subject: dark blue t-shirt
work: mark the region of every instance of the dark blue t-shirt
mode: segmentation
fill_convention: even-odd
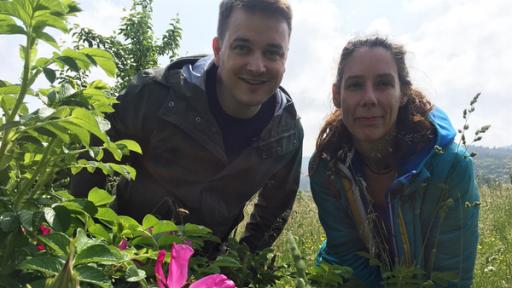
[[[244,149],[248,147],[259,138],[260,134],[273,118],[276,102],[276,97],[274,93],[268,100],[263,103],[259,111],[252,117],[247,119],[234,117],[226,113],[221,106],[217,95],[216,84],[217,66],[213,65],[207,72],[206,85],[206,93],[208,97],[209,108],[217,123],[221,131],[226,155],[229,159],[233,159],[240,155]]]

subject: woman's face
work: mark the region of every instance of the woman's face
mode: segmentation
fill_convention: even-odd
[[[401,94],[396,64],[390,52],[382,48],[360,48],[345,62],[344,73],[340,86],[333,85],[333,97],[338,97],[344,123],[353,136],[353,140],[362,144],[370,144],[393,134],[399,107],[405,101]]]

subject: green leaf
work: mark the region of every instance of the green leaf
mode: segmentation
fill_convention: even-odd
[[[127,165],[121,165],[113,163],[108,163],[108,164],[111,168],[112,169],[120,174],[124,177],[131,180],[134,180],[136,175],[136,171],[134,168]]]
[[[43,72],[46,78],[49,82],[53,84],[55,82],[56,78],[56,73],[53,69],[45,67],[43,68]]]
[[[140,224],[134,219],[128,216],[124,215],[120,215],[118,218],[118,219],[125,228],[132,230],[136,230],[142,228]]]
[[[69,246],[71,241],[64,233],[58,232],[53,232],[47,235],[41,235],[37,237],[41,242],[45,244],[52,249],[53,249],[58,256],[63,256],[67,255],[67,250]]]
[[[0,14],[2,14],[14,17],[22,21],[25,26],[28,26],[30,22],[30,17],[28,12],[26,11],[15,2],[13,1],[0,1]]]
[[[49,34],[45,32],[41,31],[34,33],[37,38],[45,42],[51,46],[58,50],[60,50],[60,46],[59,45],[53,37]]]
[[[146,276],[146,272],[143,270],[139,269],[134,265],[130,266],[129,266],[125,274],[125,278],[127,282],[137,282],[144,279]]]
[[[86,129],[92,133],[105,142],[107,141],[107,137],[105,133],[101,131],[99,127],[95,117],[91,113],[91,112],[85,109],[81,108],[75,108],[72,113],[72,116],[68,120]]]
[[[85,147],[89,147],[90,141],[90,135],[88,131],[80,126],[66,120],[58,122],[60,125],[66,128],[73,134],[77,136],[81,142],[81,144],[85,146]]]
[[[89,227],[89,232],[94,236],[102,238],[109,242],[113,241],[112,240],[112,238],[109,232],[105,229],[103,225],[95,223],[90,226]]]
[[[87,237],[86,233],[82,228],[78,228],[77,230],[75,239],[76,243],[76,251],[79,253],[89,247],[93,245],[100,244],[102,240],[98,239],[91,239]]]
[[[68,28],[66,23],[63,19],[53,15],[46,13],[42,14],[39,14],[35,17],[33,19],[33,24],[34,30],[42,31],[43,30],[47,27],[52,27],[57,29],[63,32],[68,32]]]
[[[0,34],[26,34],[26,32],[23,27],[17,25],[15,21],[10,17],[5,15],[0,14]]]
[[[80,281],[89,283],[97,285],[101,287],[112,287],[111,281],[109,277],[107,277],[101,269],[87,265],[81,265],[79,266],[74,268],[74,270],[78,273],[78,277]]]
[[[143,229],[146,230],[151,227],[155,226],[156,225],[160,222],[160,220],[154,216],[150,214],[148,214],[143,218],[142,225]]]
[[[17,95],[20,93],[21,87],[22,86],[16,85],[7,85],[9,86],[0,87],[0,95]]]
[[[65,207],[71,211],[82,213],[86,214],[90,216],[94,216],[98,211],[98,208],[90,201],[86,199],[80,198],[76,198],[69,201],[63,202],[60,203],[60,205]]]
[[[7,213],[3,213],[0,217],[0,228],[5,232],[11,232],[16,230],[19,226],[19,219],[17,215],[15,213],[11,212],[5,212]]]
[[[140,145],[136,142],[132,140],[124,139],[125,140],[120,140],[115,142],[116,145],[122,145],[126,147],[131,151],[133,151],[139,154],[142,154],[142,151]]]
[[[177,228],[176,224],[171,221],[167,220],[161,220],[158,224],[154,226],[152,233],[154,235],[165,232],[178,231],[178,226]]]
[[[69,67],[71,70],[75,72],[79,72],[80,71],[80,67],[79,66],[74,59],[68,56],[60,56],[56,57],[56,59],[58,62],[64,65]]]
[[[236,268],[242,267],[242,265],[237,260],[230,257],[224,256],[218,256],[213,264],[219,267]]]
[[[94,187],[89,193],[87,198],[97,206],[101,206],[109,204],[114,201],[114,197],[110,194],[104,190],[96,187]]]
[[[53,275],[57,275],[62,269],[65,263],[63,259],[54,256],[44,255],[46,256],[41,256],[30,258],[26,260],[19,264],[17,268],[19,269],[31,271],[37,271],[42,272],[46,274]]]
[[[68,48],[67,48],[61,53],[62,57],[69,57],[75,60],[75,61],[80,68],[84,70],[88,70],[91,64],[91,63],[88,58],[84,55],[78,52]]]
[[[67,208],[63,206],[56,206],[52,208],[47,207],[43,209],[45,218],[50,226],[56,231],[65,232],[70,225],[70,218],[71,214]]]
[[[98,219],[103,220],[114,223],[116,221],[117,221],[119,216],[118,216],[116,212],[109,208],[98,208],[98,212],[93,216]]]
[[[33,221],[32,222],[34,212],[29,210],[23,210],[19,212],[19,217],[21,224],[21,226],[28,230],[28,231],[32,231]]]
[[[84,48],[80,50],[81,53],[86,54],[92,57],[96,62],[105,72],[108,76],[113,77],[115,76],[116,72],[116,67],[113,58],[111,54],[103,50],[96,48]]]
[[[81,251],[76,255],[75,261],[75,265],[90,263],[113,264],[117,263],[119,259],[106,245],[102,244],[96,244],[89,246]]]

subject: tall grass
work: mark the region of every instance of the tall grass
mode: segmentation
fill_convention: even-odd
[[[473,287],[512,287],[512,186],[494,185],[490,188],[486,186],[481,188],[480,233],[480,238],[476,265],[475,270],[475,278]]]
[[[495,288],[506,287],[512,287],[512,187],[503,185],[493,185],[493,187],[484,186],[480,188],[481,200],[480,220],[479,224],[480,230],[480,235],[473,287],[491,287]],[[315,257],[320,245],[325,238],[325,234],[318,220],[317,209],[310,193],[300,192],[298,196],[288,223],[273,247],[278,255],[277,261],[281,263],[288,263],[292,267],[293,260],[287,245],[288,237],[288,232],[296,236],[297,244],[307,265],[314,265]],[[246,211],[247,215],[253,208],[250,204]]]

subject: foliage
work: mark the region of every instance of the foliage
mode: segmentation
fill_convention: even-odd
[[[85,28],[75,27],[72,34],[74,38],[77,47],[95,47],[103,49],[113,55],[118,71],[116,85],[113,90],[117,93],[121,91],[130,81],[130,79],[140,71],[157,66],[158,62],[158,57],[167,55],[170,61],[177,56],[182,31],[180,25],[179,18],[173,18],[170,22],[169,27],[163,35],[161,40],[155,38],[151,22],[152,4],[153,0],[133,0],[129,14],[121,19],[121,24],[119,30],[115,31],[113,35],[109,36],[102,36],[91,29]]]

